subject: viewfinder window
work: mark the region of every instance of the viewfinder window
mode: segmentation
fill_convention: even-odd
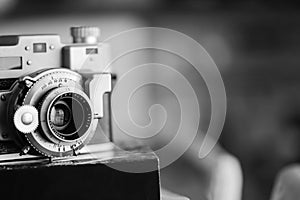
[[[36,53],[45,53],[46,51],[46,43],[34,43],[33,46],[33,52]]]
[[[22,69],[22,58],[20,57],[0,57],[0,71],[5,70],[18,70]]]

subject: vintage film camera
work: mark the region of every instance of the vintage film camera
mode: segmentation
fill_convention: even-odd
[[[98,27],[72,27],[71,32],[73,39],[73,44],[61,44],[59,35],[13,35],[0,37],[0,154],[6,154],[16,150],[24,154],[39,154],[49,157],[63,157],[77,155],[82,148],[90,142],[97,143],[103,143],[110,142],[109,95],[112,86],[111,75],[105,68],[109,58],[109,44],[98,43],[99,31]],[[101,128],[101,136],[93,137],[97,128]]]
[[[157,200],[161,199],[159,165],[157,156],[146,147],[130,145],[125,149],[115,147],[112,142],[110,96],[116,77],[106,69],[109,63],[109,45],[104,43],[98,43],[99,29],[95,27],[72,27],[71,32],[73,39],[73,44],[61,44],[59,35],[20,35],[0,36],[0,178],[1,198],[15,200],[22,199],[43,200],[58,199],[106,199]]]

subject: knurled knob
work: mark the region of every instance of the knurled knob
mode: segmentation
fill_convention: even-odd
[[[17,109],[14,115],[14,124],[15,126],[20,132],[25,133],[29,133],[35,131],[39,124],[38,117],[38,112],[36,108],[32,106],[28,105],[23,105]]]
[[[83,43],[94,44],[98,42],[98,38],[100,37],[100,30],[98,27],[86,26],[81,26],[79,27],[71,27],[71,35],[73,38],[73,43]]]

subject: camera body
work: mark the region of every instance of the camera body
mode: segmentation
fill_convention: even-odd
[[[11,143],[23,154],[31,153],[36,154],[41,154],[48,157],[61,157],[77,155],[80,149],[90,142],[99,126],[99,121],[104,120],[105,126],[109,126],[109,94],[112,89],[112,77],[107,68],[109,60],[109,45],[104,43],[98,43],[99,29],[95,27],[72,27],[71,32],[73,43],[69,44],[61,44],[59,35],[22,35],[0,36],[0,145]],[[110,142],[110,133],[106,133],[106,139],[100,142]],[[0,155],[7,152],[4,146],[4,150],[0,150]]]

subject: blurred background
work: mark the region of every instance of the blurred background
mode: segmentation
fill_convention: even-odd
[[[300,96],[298,92],[300,88],[300,57],[300,7],[296,1],[291,0],[281,1],[277,0],[269,1],[247,0],[243,1],[231,0],[183,0],[112,0],[108,1],[96,0],[43,0],[0,0],[0,34],[49,33],[57,33],[61,35],[63,41],[70,42],[68,27],[76,25],[95,25],[100,27],[102,32],[101,39],[105,39],[115,34],[129,29],[148,26],[163,27],[179,31],[191,37],[200,43],[208,52],[216,63],[222,75],[227,94],[228,104],[227,116],[224,129],[219,144],[230,153],[239,159],[244,175],[243,200],[258,200],[269,199],[276,175],[282,167],[300,160]],[[204,191],[207,186],[206,181],[206,174],[202,172],[187,159],[183,157],[170,166],[162,170],[162,186],[195,199],[206,199]],[[141,116],[145,114],[145,107],[149,107],[153,102],[160,103],[165,106],[168,112],[168,122],[161,132],[173,132],[178,126],[178,104],[171,93],[162,88],[156,87],[149,87],[137,94],[140,101],[135,107],[133,115],[140,124],[147,124],[147,118]],[[193,74],[193,70],[189,63],[173,55],[158,51],[144,50],[129,55],[117,61],[112,70],[120,76],[128,71],[134,66],[149,62],[156,62],[170,65],[184,74]],[[200,130],[206,131],[210,113],[208,93],[202,80],[192,76],[191,81],[199,92],[202,115]],[[121,44],[112,44],[112,54],[117,54],[118,49],[123,45],[138,42],[163,42],[165,38],[139,34],[125,39]],[[153,72],[144,76],[161,76],[174,82],[173,77]]]

